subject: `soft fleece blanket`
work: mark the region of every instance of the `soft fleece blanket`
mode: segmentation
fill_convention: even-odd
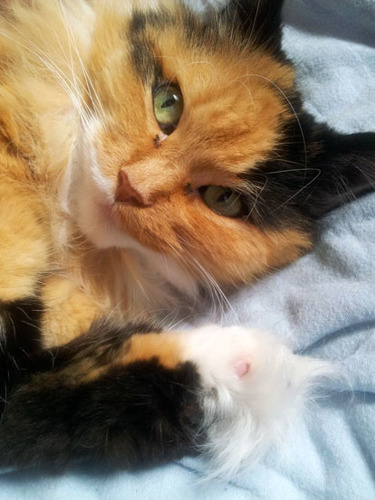
[[[43,477],[23,472],[4,473],[0,478],[0,500],[68,500],[167,499],[200,500],[285,499],[374,500],[375,493],[375,194],[371,194],[328,215],[322,222],[315,250],[294,264],[251,288],[237,293],[231,300],[233,311],[227,313],[223,322],[267,328],[285,338],[296,351],[332,360],[340,366],[348,381],[331,383],[327,394],[317,402],[286,437],[281,452],[270,454],[252,470],[244,470],[229,482],[198,483],[205,465],[200,460],[186,459],[168,466],[140,473],[71,472],[57,477]],[[285,51],[297,62],[300,87],[307,98],[308,109],[318,118],[345,132],[375,129],[375,0],[289,0],[285,7]]]

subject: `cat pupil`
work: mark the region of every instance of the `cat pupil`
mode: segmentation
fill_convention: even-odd
[[[228,202],[231,198],[233,194],[233,192],[228,190],[229,191],[226,191],[219,196],[217,201],[219,202],[217,203],[224,203],[224,204]]]
[[[177,96],[173,95],[173,97],[166,100],[164,102],[161,106],[161,108],[166,108],[174,105],[177,100],[178,102],[178,100]]]
[[[200,192],[203,200],[210,209],[223,216],[230,217],[240,217],[243,209],[243,201],[241,195],[232,190],[231,189],[219,186],[208,186],[200,189]]]

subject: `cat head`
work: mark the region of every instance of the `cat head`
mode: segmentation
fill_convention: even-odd
[[[220,285],[238,285],[294,260],[311,246],[311,235],[316,215],[305,204],[320,173],[310,160],[320,156],[324,150],[316,125],[303,111],[295,85],[293,67],[281,50],[281,1],[274,0],[232,1],[223,13],[200,17],[178,2],[149,2],[149,8],[141,10],[135,2],[94,2],[95,20],[89,53],[85,61],[84,115],[72,159],[71,211],[81,229],[96,246],[130,248],[157,262],[165,258],[164,273],[175,286],[186,291],[189,287],[183,275],[195,276],[197,284],[214,279]]]

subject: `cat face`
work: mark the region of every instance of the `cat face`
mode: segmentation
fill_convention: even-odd
[[[261,225],[253,216],[264,186],[251,180],[252,173],[258,174],[266,163],[280,156],[287,141],[286,131],[295,126],[296,119],[288,97],[294,94],[294,70],[290,64],[261,45],[245,39],[236,29],[234,15],[213,18],[208,24],[175,2],[163,3],[163,9],[141,14],[136,11],[127,14],[107,7],[98,16],[87,67],[91,82],[85,98],[90,112],[83,121],[73,157],[75,176],[71,196],[74,216],[83,232],[100,248],[115,246],[165,256],[202,282],[210,276],[220,284],[238,284],[293,260],[310,246],[309,225],[304,226],[298,216],[275,223]]]

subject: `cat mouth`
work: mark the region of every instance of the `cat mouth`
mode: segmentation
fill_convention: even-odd
[[[97,236],[94,242],[98,247],[103,248],[116,247],[121,248],[138,249],[138,243],[129,235],[124,227],[124,224],[119,225],[119,217],[115,217],[118,210],[117,202],[112,203],[108,202],[108,203],[99,202],[96,206],[96,211],[97,229],[95,232]]]

